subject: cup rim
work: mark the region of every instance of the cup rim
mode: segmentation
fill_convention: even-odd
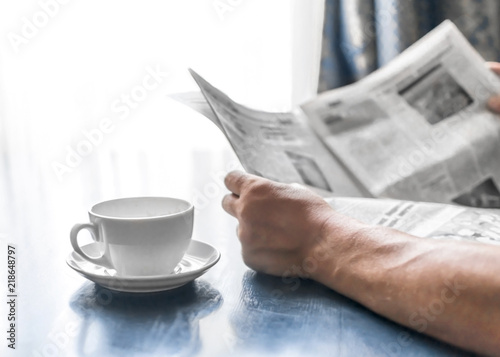
[[[194,205],[190,202],[186,200],[173,197],[161,196],[137,196],[132,197],[125,197],[107,200],[102,201],[94,204],[88,211],[89,215],[104,219],[110,220],[125,221],[133,221],[154,220],[181,215],[186,213],[194,209]],[[129,200],[132,199],[167,199],[171,200],[178,201],[188,204],[188,208],[184,210],[177,212],[169,214],[160,215],[148,217],[119,217],[100,214],[94,212],[95,207],[98,205],[110,202],[119,201]]]

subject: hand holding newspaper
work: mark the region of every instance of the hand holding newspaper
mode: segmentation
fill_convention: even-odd
[[[384,68],[355,84],[325,93],[293,113],[263,113],[237,104],[192,71],[212,112],[207,115],[224,133],[247,171],[282,182],[300,182],[338,195],[355,196],[390,197],[404,200],[332,197],[326,200],[336,211],[370,225],[394,228],[395,231],[367,226],[357,229],[357,223],[347,219],[345,240],[341,238],[343,217],[326,209],[327,214],[318,224],[309,213],[294,206],[325,207],[324,202],[299,190],[280,191],[278,186],[267,182],[267,190],[251,190],[254,178],[246,179],[247,188],[236,181],[244,175],[233,174],[225,184],[231,193],[223,198],[223,208],[241,222],[239,233],[243,257],[249,267],[275,275],[290,275],[289,267],[296,263],[309,273],[304,263],[312,259],[317,274],[306,275],[360,303],[378,314],[439,339],[477,352],[494,354],[498,349],[498,334],[496,328],[498,282],[488,267],[494,265],[497,251],[494,247],[475,244],[432,243],[432,239],[469,241],[500,245],[500,209],[500,194],[499,189],[500,119],[486,109],[486,104],[490,97],[500,92],[500,80],[486,68],[485,64],[451,22],[445,22]],[[443,313],[450,281],[465,290],[458,305]],[[178,98],[206,113],[210,113],[197,96]],[[440,304],[439,319],[426,314],[433,310],[436,301]],[[328,254],[328,247],[334,247],[342,257]],[[306,247],[304,253],[296,253],[290,246]],[[466,280],[457,285],[457,277],[467,275]],[[319,234],[318,243],[306,243]],[[421,328],[415,318],[423,315]],[[462,205],[490,207],[486,208],[467,208]],[[323,269],[319,261],[327,261]],[[472,333],[474,338],[463,339]]]
[[[341,196],[383,197],[410,200],[461,204],[476,207],[500,208],[500,119],[486,108],[486,103],[491,96],[500,92],[500,79],[486,68],[484,61],[469,44],[452,22],[445,21],[385,67],[354,84],[324,93],[292,113],[268,113],[250,109],[236,103],[197,74],[191,71],[213,113],[210,118],[225,134],[246,170],[252,173],[281,182],[298,182]],[[206,113],[210,112],[198,95],[190,98],[179,96],[176,98]]]

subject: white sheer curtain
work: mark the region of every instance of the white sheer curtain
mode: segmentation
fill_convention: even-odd
[[[292,33],[293,37],[292,46],[293,70],[292,75],[293,80],[292,85],[292,105],[295,106],[313,98],[317,95],[318,83],[320,68],[323,23],[324,15],[324,0],[312,0],[308,1],[300,0],[293,0],[292,11]]]
[[[205,120],[192,115],[187,109],[167,98],[167,93],[194,90],[196,86],[186,70],[191,67],[237,100],[252,107],[273,111],[288,110],[316,93],[320,52],[323,0],[240,0],[126,1],[120,0],[104,1],[23,0],[0,3],[0,29],[4,40],[0,42],[0,137],[2,150],[9,153],[11,170],[23,170],[27,167],[38,167],[39,171],[32,174],[55,181],[52,162],[64,162],[68,146],[73,148],[85,138],[83,132],[97,128],[104,118],[110,118],[115,125],[115,129],[92,154],[105,158],[111,154],[126,158],[147,147],[165,143],[159,156],[177,155],[182,163],[183,147],[190,145],[202,150],[206,148],[229,151],[229,146],[217,129]],[[157,88],[146,92],[146,99],[130,110],[130,115],[122,122],[113,107],[116,101],[124,101],[123,95],[129,96],[136,86],[140,85],[151,70],[157,68],[168,73]],[[81,175],[87,170],[82,163]]]

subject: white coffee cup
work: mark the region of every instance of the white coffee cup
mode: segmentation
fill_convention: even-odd
[[[116,269],[117,275],[128,276],[151,276],[168,274],[172,272],[181,260],[189,245],[192,235],[194,215],[194,208],[192,204],[184,200],[164,197],[139,197],[117,199],[99,203],[93,206],[89,212],[90,223],[76,224],[72,229],[70,235],[71,243],[75,251],[84,258],[98,265]],[[78,234],[81,229],[88,229],[94,240],[101,243],[103,250],[102,255],[98,257],[93,257],[86,254],[79,245],[77,239]]]

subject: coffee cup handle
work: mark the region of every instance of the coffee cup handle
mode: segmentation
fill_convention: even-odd
[[[106,257],[104,253],[98,257],[93,257],[86,254],[81,248],[78,243],[77,237],[79,232],[83,229],[87,229],[90,233],[92,237],[96,242],[100,241],[97,228],[93,223],[84,223],[80,224],[75,224],[72,229],[70,233],[70,240],[74,251],[81,255],[85,259],[98,265],[106,267],[113,268],[109,261]]]

